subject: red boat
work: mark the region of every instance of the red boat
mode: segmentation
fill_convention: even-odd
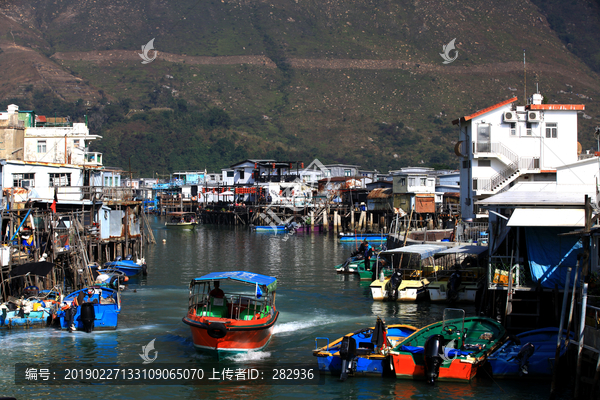
[[[506,333],[505,328],[494,320],[483,317],[465,317],[463,309],[445,309],[443,321],[426,326],[400,342],[391,351],[392,366],[397,378],[406,379],[424,379],[429,383],[433,384],[437,381],[448,381],[469,382],[475,375],[478,369],[486,360],[487,356],[496,350],[503,343]]]
[[[183,318],[183,322],[191,327],[192,337],[194,345],[198,350],[210,352],[219,357],[235,353],[260,350],[267,346],[271,338],[276,320],[279,314],[275,307],[276,278],[244,271],[233,271],[231,272],[215,272],[193,280],[190,284],[190,295],[187,315]],[[220,288],[222,282],[227,291]]]

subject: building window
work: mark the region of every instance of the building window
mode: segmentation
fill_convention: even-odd
[[[532,124],[529,122],[527,122],[526,125],[526,135],[528,136],[532,136]]]
[[[491,165],[491,160],[478,160],[478,166],[481,167],[490,167]]]
[[[108,186],[108,178],[106,175],[104,178],[104,186]]]
[[[227,177],[229,178],[233,178],[234,176],[234,171],[227,171]]]
[[[546,123],[546,138],[557,138],[557,123]]]
[[[349,169],[345,169],[344,171],[344,175],[345,177],[349,177],[353,175],[351,175],[351,170]]]
[[[403,177],[399,179],[399,182],[400,186],[406,186],[406,178]]]
[[[420,186],[426,186],[426,178],[420,178]]]
[[[79,147],[80,140],[78,139],[74,139],[73,141],[74,147]]]
[[[40,153],[46,153],[46,140],[38,140],[37,145],[37,152]]]
[[[510,122],[510,135],[512,136],[516,136],[516,123],[512,122],[511,124]]]
[[[13,187],[29,188],[35,186],[34,181],[34,173],[26,173],[24,174],[13,174]]]
[[[246,179],[245,178],[245,170],[240,170],[240,180]]]
[[[427,182],[427,186],[431,187],[434,186],[434,180],[432,179],[428,179]]]
[[[415,186],[415,178],[409,178],[409,186]]]
[[[71,186],[71,174],[69,173],[51,173],[49,174],[50,180],[50,186]]]

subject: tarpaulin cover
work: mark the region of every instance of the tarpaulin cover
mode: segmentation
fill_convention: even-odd
[[[558,236],[558,235],[572,230],[568,228],[534,227],[526,227],[525,230],[529,263],[530,268],[533,280],[540,283],[543,287],[553,289],[557,284],[559,289],[564,289],[564,285],[566,278],[568,267],[576,267],[577,259],[577,255],[582,252],[582,243],[579,237],[574,235]],[[571,281],[574,279],[572,274]]]
[[[30,272],[30,275],[45,276],[51,271],[55,264],[49,262],[43,261],[44,262],[29,263],[13,266],[10,273],[11,277],[23,276]]]

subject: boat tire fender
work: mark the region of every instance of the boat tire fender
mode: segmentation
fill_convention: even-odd
[[[210,337],[218,339],[222,338],[226,336],[227,332],[226,328],[224,324],[219,322],[213,322],[208,325],[207,332]]]
[[[114,289],[117,290],[118,290],[119,286],[119,278],[117,275],[113,275],[115,276],[112,276],[109,283],[109,287]]]

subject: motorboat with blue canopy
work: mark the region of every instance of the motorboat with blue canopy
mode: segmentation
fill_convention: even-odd
[[[267,346],[271,338],[279,313],[275,307],[275,294],[277,287],[277,278],[269,276],[245,271],[229,271],[225,272],[214,272],[191,280],[187,315],[183,318],[183,322],[191,327],[193,345],[199,350],[209,352],[218,357],[223,355],[260,350]],[[221,285],[223,281],[241,283],[237,285],[225,283],[222,290]]]

